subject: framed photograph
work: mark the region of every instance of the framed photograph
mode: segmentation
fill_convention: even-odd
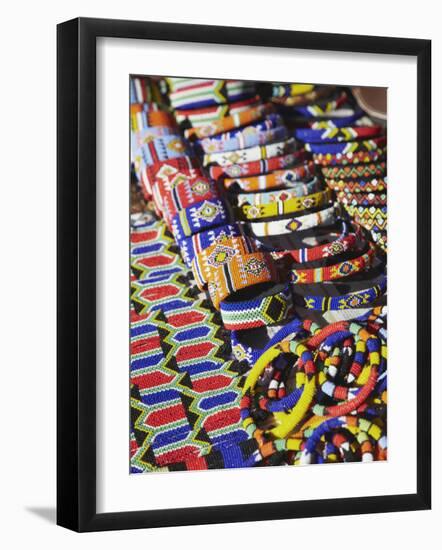
[[[430,509],[431,502],[430,212],[431,95],[430,90],[431,42],[426,40],[81,18],[58,25],[58,153],[58,418],[57,523],[77,532]]]

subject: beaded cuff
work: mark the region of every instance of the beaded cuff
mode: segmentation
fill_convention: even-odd
[[[229,223],[229,215],[224,202],[218,199],[214,200],[207,200],[196,203],[189,207],[179,211],[172,220],[172,231],[176,239],[179,241],[196,233],[221,225],[225,225]]]
[[[335,206],[330,206],[316,212],[297,217],[293,217],[265,222],[250,222],[248,226],[252,234],[257,237],[275,235],[289,234],[298,231],[312,228],[321,225],[327,225],[335,222],[336,209]]]
[[[248,220],[262,218],[268,218],[303,211],[308,209],[321,207],[329,202],[331,198],[331,193],[329,189],[304,196],[292,198],[282,201],[272,202],[268,204],[246,205],[236,209],[241,218]]]
[[[265,190],[280,186],[290,187],[296,185],[306,179],[312,177],[315,173],[315,167],[314,162],[310,161],[307,163],[283,170],[276,170],[266,174],[244,178],[225,178],[223,182],[225,187],[229,189],[236,186],[245,191],[252,191]]]

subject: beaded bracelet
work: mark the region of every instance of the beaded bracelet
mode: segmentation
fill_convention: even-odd
[[[199,164],[196,157],[184,156],[164,161],[157,161],[151,165],[145,166],[139,175],[144,194],[146,198],[150,197],[152,194],[152,183],[157,179],[169,178],[178,173],[179,172],[186,173],[190,170],[195,169],[199,169]]]
[[[325,115],[325,118],[321,117],[320,119],[312,119],[310,118],[305,121],[305,124],[310,128],[315,130],[331,128],[341,128],[362,124],[361,121],[367,120],[363,112],[359,110],[357,111],[353,111],[347,115],[339,115],[339,117],[331,118],[329,114]]]
[[[345,206],[347,212],[359,223],[369,230],[373,229],[375,227],[380,230],[386,230],[387,226],[387,206],[381,206],[380,207],[372,206],[368,207],[364,206]]]
[[[147,128],[151,128],[159,126],[168,127],[176,127],[176,122],[173,116],[170,112],[151,108],[150,104],[144,104],[132,104],[130,107],[130,121],[132,134]]]
[[[295,288],[295,299],[298,304],[307,309],[324,312],[327,311],[335,311],[365,307],[370,306],[377,298],[385,293],[387,286],[387,279],[384,274],[377,283],[367,288],[367,282],[354,283],[342,285],[338,283],[332,286],[340,294],[336,296],[328,296],[311,294],[301,295],[297,292],[298,287]],[[344,289],[353,287],[362,285],[362,289],[346,293]],[[321,287],[322,293],[327,288],[325,284]]]
[[[217,199],[219,195],[214,183],[207,178],[199,168],[186,171],[170,170],[166,175],[164,172],[152,182],[152,195],[156,205],[168,225],[170,225],[172,218],[176,215],[178,211],[186,208],[198,202],[209,200]]]
[[[331,193],[329,189],[304,196],[292,198],[282,201],[274,202],[266,204],[250,205],[246,205],[236,208],[236,211],[241,218],[247,220],[254,220],[260,218],[266,218],[299,212],[309,209],[323,206],[329,202],[331,198]]]
[[[387,178],[383,179],[361,180],[344,180],[324,179],[328,187],[337,193],[343,192],[348,193],[364,193],[383,192],[387,190]]]
[[[276,170],[285,169],[306,160],[306,154],[304,150],[300,150],[291,153],[262,160],[229,165],[227,166],[210,166],[209,171],[210,177],[216,180],[221,177],[227,176],[231,178],[237,178],[243,176],[254,176]]]
[[[300,128],[295,130],[294,134],[295,138],[305,142],[313,143],[322,142],[347,142],[363,138],[365,139],[374,137],[379,135],[382,130],[381,126],[356,126],[352,127],[331,128],[323,129],[308,129]]]
[[[311,91],[315,88],[313,84],[280,84],[274,83],[272,87],[272,97],[281,97],[303,95]]]
[[[236,102],[195,109],[175,109],[174,113],[176,121],[182,125],[188,125],[191,127],[195,127],[202,126],[206,127],[221,118],[229,115],[233,115],[257,106],[261,104],[261,99],[258,96]]]
[[[220,311],[222,320],[226,329],[238,331],[261,327],[283,322],[293,315],[293,299],[291,290],[288,284],[276,285],[264,292],[251,299],[245,300],[236,300],[234,295],[230,296],[220,303]]]
[[[245,255],[256,251],[255,245],[249,238],[242,236],[233,237],[217,238],[216,242],[198,253],[194,257],[191,264],[196,284],[201,290],[205,287],[207,283],[213,279],[215,269],[229,263],[235,255]]]
[[[348,191],[341,191],[337,193],[337,197],[340,202],[346,206],[365,206],[363,207],[374,206],[378,207],[381,206],[386,206],[387,202],[387,195],[384,193],[363,193],[355,194]]]
[[[321,170],[324,178],[329,179],[334,181],[355,179],[356,180],[378,178],[385,176],[387,167],[385,160],[377,163],[353,165],[339,166],[324,166]]]
[[[207,138],[196,143],[201,148],[204,153],[209,154],[215,153],[236,151],[253,147],[267,145],[275,141],[287,140],[289,134],[286,126],[277,126],[277,127],[256,131],[249,129],[250,127],[245,128],[243,132],[238,133],[236,136],[229,139],[217,140],[213,138]]]
[[[296,143],[294,138],[289,138],[289,139],[267,145],[251,147],[247,149],[241,149],[235,151],[205,154],[203,158],[203,165],[207,166],[211,164],[216,164],[222,167],[228,167],[234,165],[268,159],[285,155],[294,151],[296,147]]]
[[[187,145],[180,136],[175,134],[175,135],[162,136],[143,144],[136,152],[134,161],[136,171],[141,171],[146,166],[155,164],[159,162],[179,157],[182,157],[189,153]]]
[[[383,135],[383,137],[360,141],[348,141],[337,143],[305,143],[304,146],[307,151],[316,154],[347,155],[348,153],[352,153],[370,151],[375,151],[386,146],[386,139]]]
[[[206,230],[221,225],[225,225],[229,223],[229,214],[226,206],[223,201],[218,199],[214,200],[208,200],[202,201],[180,211],[173,217],[171,225],[174,236],[178,241],[201,231]]]
[[[332,86],[323,86],[321,87],[317,87],[311,91],[305,93],[292,96],[284,96],[282,97],[274,96],[270,99],[279,107],[286,108],[291,108],[298,106],[302,106],[331,96],[335,88]]]
[[[140,130],[135,132],[131,132],[131,153],[132,157],[135,157],[139,148],[144,144],[149,142],[159,137],[173,135],[177,135],[177,128],[174,126],[153,126],[140,129]]]
[[[222,181],[226,189],[237,187],[244,191],[252,191],[267,190],[276,187],[297,185],[299,183],[314,175],[315,171],[315,164],[310,160],[309,162],[283,170],[275,170],[271,173],[254,176],[247,178],[226,178]]]
[[[251,124],[262,119],[266,116],[274,112],[274,107],[270,104],[262,104],[221,118],[213,121],[210,124],[191,128],[184,130],[184,134],[187,139],[193,139],[191,138],[201,139],[211,137],[224,132],[228,132]]]
[[[308,117],[314,117],[325,116],[329,113],[334,111],[340,107],[346,102],[348,98],[346,92],[342,92],[334,99],[321,102],[315,105],[294,106],[294,110],[300,115]]]
[[[211,274],[211,278],[207,285],[210,297],[215,308],[220,310],[220,303],[233,293],[251,286],[278,282],[278,276],[274,262],[270,255],[262,252],[255,252],[250,254],[233,256],[230,261],[221,266],[214,268]]]
[[[355,274],[371,266],[375,256],[375,249],[370,242],[369,247],[365,253],[358,257],[349,260],[345,260],[332,265],[322,267],[302,269],[291,269],[291,281],[296,285],[301,284],[320,283],[344,278]]]
[[[283,257],[290,256],[296,262],[301,264],[319,260],[342,254],[350,250],[354,247],[361,237],[360,227],[355,225],[354,233],[349,233],[349,224],[344,220],[338,220],[342,225],[341,233],[335,236],[334,240],[319,245],[281,251],[272,251],[271,254],[274,259],[278,259]]]
[[[375,150],[367,151],[349,152],[345,154],[339,153],[335,155],[330,153],[323,153],[313,154],[313,159],[316,164],[323,166],[347,165],[363,163],[373,163],[379,161],[384,160],[386,155],[386,148],[379,148]]]
[[[156,82],[150,78],[142,77],[130,77],[130,104],[152,103],[154,105],[161,103],[161,96],[157,82]]]
[[[248,226],[252,234],[257,237],[276,235],[290,234],[296,231],[304,230],[321,225],[327,225],[332,223],[335,221],[336,213],[336,208],[334,205],[312,213],[297,217],[292,217],[273,221],[261,222],[249,222]]]
[[[201,138],[195,138],[195,142],[203,147],[213,145],[214,147],[218,146],[220,142],[228,141],[234,138],[245,136],[248,134],[254,134],[278,127],[284,124],[281,115],[271,113],[265,117],[261,117],[257,120],[252,121],[247,125],[243,125],[239,127],[232,128],[231,130],[220,132],[210,136],[204,136]],[[189,130],[184,132],[185,135],[191,131]],[[215,149],[212,151],[205,151],[208,152],[213,152],[217,150]],[[237,117],[245,113],[240,113]],[[191,130],[195,131],[198,129],[193,129]]]
[[[237,206],[240,207],[246,204],[253,205],[267,204],[305,196],[318,191],[322,186],[318,178],[314,177],[309,181],[301,182],[297,182],[284,189],[254,193],[241,193],[235,196]]]
[[[188,237],[182,238],[177,241],[180,247],[181,255],[187,266],[190,267],[193,259],[198,254],[215,243],[220,242],[227,238],[241,236],[242,234],[241,228],[239,224],[229,224],[211,228]]]
[[[190,79],[188,83],[169,93],[168,97],[173,108],[182,110],[191,109],[196,109],[209,106],[235,102],[256,95],[255,86],[254,82],[240,81],[210,80]]]

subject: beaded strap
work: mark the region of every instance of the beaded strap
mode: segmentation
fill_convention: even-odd
[[[306,309],[324,312],[330,310],[335,311],[358,308],[369,307],[377,298],[385,293],[387,286],[387,279],[384,275],[378,284],[361,290],[356,291],[336,296],[306,295],[304,296],[296,295],[296,301]]]
[[[188,83],[182,84],[177,88],[173,87],[173,82],[169,79],[172,86],[172,90],[168,96],[171,104],[174,109],[192,109],[238,101],[255,95],[255,86],[254,82],[236,81],[189,79]]]
[[[354,126],[352,127],[329,128],[323,129],[306,129],[302,128],[296,129],[294,134],[297,139],[311,143],[322,142],[347,142],[363,138],[365,139],[374,137],[379,135],[382,130],[382,126]]]
[[[269,291],[263,293],[252,299],[239,301],[227,299],[221,302],[220,307],[220,312],[225,328],[236,331],[251,329],[283,322],[293,315],[293,297],[289,285],[277,285]]]
[[[205,153],[210,155],[214,153],[225,152],[231,152],[253,147],[266,145],[276,141],[284,140],[288,138],[288,131],[285,126],[269,127],[269,129],[256,130],[252,127],[246,127],[234,137],[228,139],[218,140],[214,138],[207,138],[196,143],[198,144]]]
[[[305,143],[304,146],[307,151],[316,154],[346,155],[349,153],[366,152],[375,151],[386,146],[386,137],[380,137],[378,138],[360,141],[349,141],[338,143]]]
[[[291,269],[291,280],[295,285],[302,284],[319,283],[344,278],[355,274],[365,269],[371,265],[375,256],[375,248],[370,244],[367,252],[356,258],[339,262],[335,264],[324,267],[301,269]]]
[[[299,183],[315,174],[315,166],[313,162],[309,161],[307,163],[283,170],[276,170],[269,173],[257,176],[237,178],[225,178],[223,182],[227,189],[237,186],[244,191],[250,191],[267,190],[275,187],[279,187],[283,186],[290,187]]]
[[[313,159],[316,164],[323,166],[333,166],[337,165],[342,166],[363,163],[372,163],[384,160],[386,153],[386,148],[379,148],[369,151],[365,151],[349,152],[344,155],[341,153],[334,154],[328,153],[321,153],[313,154]]]
[[[335,219],[336,210],[334,205],[313,213],[300,216],[265,222],[250,222],[249,226],[251,233],[257,237],[288,234],[299,231],[322,225],[327,225],[333,223]]]
[[[256,248],[249,238],[241,236],[233,237],[217,238],[215,243],[196,254],[192,262],[192,269],[196,283],[200,289],[204,288],[208,282],[214,278],[214,270],[228,263],[237,255],[245,255],[256,251]]]
[[[204,156],[202,165],[207,166],[211,164],[216,164],[222,167],[227,167],[244,163],[263,160],[281,156],[294,151],[296,147],[296,143],[293,137],[289,139],[267,145],[251,147],[247,149],[242,149],[234,151],[206,154]]]
[[[273,202],[268,204],[250,205],[245,205],[236,209],[238,213],[243,219],[252,220],[262,218],[266,218],[289,214],[323,206],[329,202],[331,198],[331,193],[329,189],[304,196],[292,198],[283,201]]]
[[[357,180],[379,178],[385,175],[387,166],[385,161],[380,161],[382,162],[374,163],[353,165],[333,166],[325,166],[321,168],[324,178],[335,181],[340,180],[348,180],[353,179]]]
[[[281,190],[277,190],[260,193],[243,193],[236,195],[237,206],[240,207],[246,204],[253,205],[267,204],[305,196],[313,193],[317,191],[321,188],[321,184],[318,179],[319,178],[314,177],[310,181],[293,183],[291,186]]]
[[[183,238],[178,241],[180,248],[181,254],[187,266],[191,266],[192,261],[196,255],[200,253],[205,249],[217,242],[230,237],[237,237],[242,234],[239,224],[228,224],[212,228],[195,234],[190,237]]]
[[[178,212],[172,220],[172,231],[175,237],[178,241],[201,231],[206,230],[221,225],[225,225],[229,223],[229,215],[224,202],[218,199],[214,200],[206,200],[195,204]]]
[[[387,191],[387,178],[383,179],[359,180],[339,180],[327,179],[325,180],[328,187],[338,193],[340,192],[351,193],[360,193],[383,192]]]
[[[257,106],[260,104],[260,99],[258,96],[232,103],[228,103],[221,105],[216,105],[209,107],[205,107],[194,109],[175,109],[174,114],[177,122],[184,125],[187,124],[193,127],[205,126],[209,125],[223,117],[229,115],[233,115]]]
[[[304,150],[300,150],[292,153],[257,161],[250,162],[246,162],[239,164],[233,164],[226,166],[209,166],[209,175],[214,179],[226,176],[232,178],[236,178],[246,176],[253,176],[277,170],[285,169],[295,164],[302,162],[306,159],[306,154]]]
[[[281,84],[273,84],[272,89],[272,97],[282,97],[302,95],[312,91],[314,89],[314,85],[310,84],[300,84],[296,83],[290,84]]]
[[[249,254],[233,256],[231,260],[212,270],[208,284],[208,290],[213,304],[216,309],[220,309],[220,303],[233,293],[251,286],[263,283],[273,283],[278,282],[278,277],[275,265],[270,255],[262,252],[256,252]]]
[[[187,129],[183,132],[186,138],[194,138],[201,139],[214,136],[223,132],[228,132],[233,130],[253,123],[261,119],[274,111],[274,107],[269,104],[265,104],[250,108],[243,111],[220,118],[205,126],[201,126]]]

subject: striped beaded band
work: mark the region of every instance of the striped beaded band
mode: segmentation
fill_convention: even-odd
[[[354,165],[338,166],[325,166],[321,168],[324,178],[336,181],[337,180],[347,180],[354,179],[356,180],[377,178],[385,176],[387,167],[385,160],[380,162],[376,163]]]
[[[273,258],[278,259],[287,256],[291,256],[295,262],[302,264],[330,257],[344,253],[354,247],[361,235],[359,226],[355,225],[355,229],[354,233],[349,233],[349,224],[344,220],[340,220],[342,227],[341,233],[333,240],[324,244],[290,250],[276,251],[271,252]]]
[[[233,164],[226,166],[209,166],[209,173],[211,178],[216,179],[225,176],[232,178],[236,178],[244,176],[254,176],[276,170],[286,169],[297,163],[303,162],[306,158],[306,154],[304,150],[300,150],[295,152],[263,160],[249,162],[245,162],[240,164]]]
[[[151,104],[132,104],[130,108],[130,117],[132,134],[147,128],[150,128],[159,126],[176,127],[176,122],[173,116],[170,112],[156,109],[151,107]]]
[[[292,217],[273,221],[263,222],[249,222],[248,226],[252,234],[257,237],[288,234],[298,231],[312,228],[321,225],[327,225],[333,223],[335,219],[336,210],[335,206],[331,206],[316,212],[297,217]]]
[[[253,299],[239,301],[228,298],[220,303],[220,312],[225,328],[232,330],[245,330],[274,324],[283,322],[291,316],[293,312],[293,302],[292,293],[289,285],[276,285],[266,292],[262,293]]]
[[[356,258],[339,262],[335,264],[323,267],[303,269],[291,269],[291,280],[295,285],[302,284],[319,283],[344,278],[355,274],[371,266],[375,256],[375,248],[370,242],[367,252]]]
[[[228,115],[213,121],[207,125],[186,129],[184,132],[185,137],[188,139],[194,138],[201,139],[214,136],[223,132],[228,132],[253,123],[260,120],[267,115],[274,112],[274,107],[269,104],[262,104],[239,112],[235,114]]]
[[[347,165],[363,163],[373,163],[384,159],[386,155],[386,148],[379,148],[371,151],[350,152],[345,154],[339,153],[335,155],[330,153],[324,153],[313,154],[313,159],[316,164],[323,166]]]
[[[247,125],[236,128],[209,136],[204,136],[201,138],[197,138],[195,142],[204,148],[213,145],[213,150],[208,150],[204,152],[215,152],[220,142],[228,141],[234,138],[243,137],[247,136],[247,134],[254,134],[278,127],[284,124],[281,116],[277,114],[270,114],[264,118],[261,117],[257,120],[253,121]]]
[[[267,145],[257,146],[246,149],[241,149],[233,151],[207,154],[204,155],[203,161],[203,165],[207,166],[211,164],[216,164],[222,167],[228,167],[234,165],[250,162],[259,161],[288,154],[294,151],[296,147],[296,143],[293,137],[289,139]]]
[[[349,153],[353,153],[371,151],[375,151],[386,146],[386,137],[380,137],[378,138],[360,141],[349,141],[337,143],[305,143],[304,146],[307,151],[316,154],[346,155]]]
[[[288,131],[284,125],[256,131],[251,127],[246,127],[243,132],[239,132],[235,137],[219,140],[212,138],[207,138],[196,143],[202,149],[204,153],[209,154],[224,152],[236,151],[253,147],[266,145],[276,141],[284,140],[288,138]]]
[[[285,189],[269,191],[260,193],[241,193],[235,196],[239,208],[245,204],[254,205],[267,204],[305,196],[318,191],[322,187],[317,177],[314,177],[309,181],[293,183],[291,186]]]
[[[248,178],[225,178],[223,182],[226,189],[238,187],[244,191],[252,191],[267,190],[276,187],[287,186],[285,187],[295,186],[304,180],[313,176],[315,172],[315,167],[314,162],[310,161],[307,163],[283,170],[276,170],[270,173],[257,176],[253,176]]]
[[[331,198],[331,193],[329,189],[304,196],[292,198],[282,201],[274,202],[266,204],[252,205],[244,205],[235,209],[241,218],[247,220],[252,220],[260,218],[266,218],[303,211],[307,209],[316,208],[327,204]]]
[[[194,109],[238,101],[255,95],[255,84],[251,82],[237,81],[213,80],[189,79],[188,83],[181,83],[178,89],[174,89],[170,92],[168,97],[173,108],[178,109]]]
[[[161,103],[161,96],[157,82],[156,82],[149,78],[143,77],[132,77],[130,80],[130,101],[131,105],[134,104],[150,103],[155,104]]]
[[[306,129],[302,128],[296,129],[294,134],[296,138],[302,141],[315,143],[316,142],[347,142],[363,138],[365,139],[374,137],[380,134],[382,130],[381,126],[356,126],[352,127],[331,128],[321,129]]]
[[[203,126],[206,127],[221,118],[229,115],[233,115],[257,106],[260,102],[260,98],[258,96],[236,102],[195,109],[176,109],[174,113],[177,123],[184,125],[189,125],[193,127]]]
[[[359,290],[336,296],[306,295],[295,294],[296,302],[303,307],[310,310],[321,311],[333,311],[367,307],[374,302],[377,298],[385,293],[387,286],[387,277],[383,276],[378,284]],[[362,285],[367,285],[363,281]],[[339,289],[340,285],[336,287]]]
[[[340,180],[326,179],[325,181],[328,187],[338,193],[340,192],[351,193],[360,193],[383,192],[387,190],[387,180],[386,179],[358,180]]]

